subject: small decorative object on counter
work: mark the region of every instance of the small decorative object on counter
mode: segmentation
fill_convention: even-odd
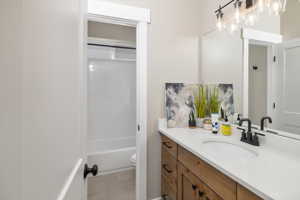
[[[212,130],[212,124],[211,119],[207,118],[205,119],[204,119],[203,123],[204,127],[203,125],[204,129],[208,130]]]
[[[226,136],[228,136],[232,135],[232,129],[230,124],[226,115],[225,114],[225,119],[223,123],[222,121],[221,129],[221,133]]]
[[[203,120],[205,119],[201,118],[196,118],[196,126],[199,128],[203,128]]]
[[[212,133],[217,134],[219,131],[219,123],[218,118],[219,120],[219,114],[217,113],[213,113],[212,115],[211,113],[212,128]]]
[[[235,121],[234,125],[235,123],[235,125],[239,125],[240,120],[241,118],[241,114],[237,113],[236,112],[234,117]]]
[[[196,123],[194,111],[192,110],[189,115],[189,128],[196,128]]]

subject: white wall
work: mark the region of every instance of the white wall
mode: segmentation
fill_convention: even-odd
[[[118,25],[95,22],[90,21],[89,23],[88,21],[88,36],[91,37],[105,38],[107,39],[122,40],[126,41],[135,42],[136,40],[136,29],[135,27],[131,27]]]
[[[231,35],[225,31],[221,32],[215,31],[205,35],[202,39],[201,58],[201,79],[203,83],[232,83],[234,87],[234,97],[235,111],[242,114],[242,72],[242,65],[243,61],[242,56],[243,43],[238,33]]]
[[[20,1],[18,0],[0,1],[0,25],[1,29],[0,34],[0,94],[0,168],[0,199],[7,200],[20,200],[21,182],[21,130],[20,125],[21,97],[20,88],[21,76],[20,57],[21,53],[20,46],[20,26],[19,22],[21,18],[20,15]]]
[[[300,38],[300,28],[299,24],[300,12],[299,14],[300,8],[300,2],[297,0],[288,0],[287,3],[286,11],[285,13],[281,15],[281,33],[284,37],[284,40],[288,40],[296,38]]]

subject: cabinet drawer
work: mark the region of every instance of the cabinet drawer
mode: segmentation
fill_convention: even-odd
[[[200,159],[199,158],[183,148],[179,146],[178,149],[178,160],[187,168],[194,174],[198,177],[215,192],[225,200],[236,200],[237,184],[232,180],[217,170]]]
[[[161,186],[162,192],[161,190],[162,194],[161,195],[167,200],[177,200],[177,190],[175,190],[172,188],[168,179],[166,176],[162,175],[162,188]]]
[[[177,161],[167,150],[163,149],[162,150],[162,158],[161,167],[162,173],[169,181],[170,186],[174,189],[172,190],[177,190]]]
[[[173,141],[167,137],[162,135],[161,137],[162,141],[162,148],[166,150],[173,156],[174,156],[175,159],[177,159],[177,144]]]
[[[180,164],[178,164],[178,186],[179,184],[178,191],[178,200],[222,200],[222,198],[218,195],[205,184],[188,169],[183,166]]]
[[[259,197],[255,194],[250,191],[244,187],[240,185],[238,185],[237,188],[237,199],[240,200],[263,200],[263,199]]]

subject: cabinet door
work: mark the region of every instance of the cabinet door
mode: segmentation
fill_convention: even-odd
[[[178,166],[178,200],[221,200],[223,199],[219,196],[211,189],[197,177],[188,169],[179,163]]]
[[[212,190],[225,200],[236,200],[236,182],[235,182],[210,165],[203,161],[193,154],[185,149],[179,146],[178,149],[178,160],[206,185]]]
[[[190,175],[190,171],[182,166],[179,162],[178,164],[178,200],[198,200],[198,190],[197,186],[196,179]]]
[[[162,189],[161,193],[164,200],[177,200],[177,199],[176,195],[177,197],[176,191],[174,191],[170,185],[169,179],[166,176],[162,175],[162,180],[161,189]]]
[[[182,178],[182,200],[198,200],[198,197],[196,185],[187,177],[183,175]]]
[[[162,149],[162,156],[161,165],[162,163],[161,169],[162,175],[164,175],[168,180],[171,188],[175,191],[177,191],[177,162],[175,158],[167,151],[163,148]]]

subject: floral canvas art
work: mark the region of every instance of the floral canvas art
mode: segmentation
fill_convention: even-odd
[[[194,92],[197,88],[197,84],[172,83],[166,83],[165,89],[166,99],[166,109],[167,121],[168,127],[187,127],[188,125],[188,121],[190,112],[195,110],[194,109],[194,99],[193,94]]]
[[[235,114],[234,113],[233,84],[196,84],[174,83],[165,83],[165,108],[166,112],[167,124],[168,128],[181,128],[188,127],[189,116],[191,112],[196,114],[197,110],[195,107],[195,98],[197,98],[197,92],[199,92],[199,87],[204,88],[206,90],[205,94],[207,94],[206,100],[211,107],[212,107],[212,99],[214,99],[214,105],[217,104],[217,109],[215,109],[216,105],[213,110],[208,108],[207,117],[210,117],[210,110],[214,112],[218,112],[222,109],[225,114],[229,117]],[[211,105],[209,103],[210,101]]]

